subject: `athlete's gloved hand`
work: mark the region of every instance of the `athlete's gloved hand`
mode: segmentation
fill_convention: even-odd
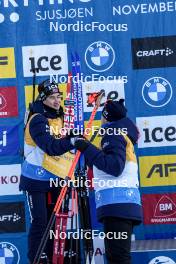
[[[74,137],[70,139],[70,143],[77,149],[82,152],[83,152],[87,149],[90,144],[90,142],[83,137],[77,136],[79,137]]]
[[[73,129],[69,129],[66,135],[67,138],[78,137],[83,137],[83,131],[79,130],[81,131],[76,130],[76,131]]]

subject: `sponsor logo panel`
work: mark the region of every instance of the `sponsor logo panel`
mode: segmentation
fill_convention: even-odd
[[[19,7],[23,6],[26,7],[30,6],[31,3],[27,0],[25,0],[21,2],[20,2],[13,0],[8,1],[6,0],[1,0],[1,7],[7,8],[12,7]],[[86,3],[91,1],[93,0],[57,0],[57,3],[58,5],[65,4],[65,2],[73,4],[77,4],[77,2],[84,3]],[[46,4],[43,0],[36,0],[36,5],[42,6],[46,5]],[[50,5],[53,6],[54,1],[53,0],[49,0],[47,4]]]
[[[161,264],[159,263],[164,264],[164,263],[171,264],[176,264],[176,262],[172,259],[170,257],[162,256],[158,256],[156,257],[149,262],[149,264]]]
[[[1,254],[0,255],[0,259],[2,264],[19,264],[20,258],[19,250],[18,249],[14,244],[7,242],[0,242],[0,250]]]
[[[90,44],[85,53],[85,60],[88,67],[92,70],[98,72],[102,72],[106,71],[111,68],[114,63],[115,58],[115,54],[114,50],[111,45],[106,42],[102,41],[98,41],[91,44]]]
[[[14,48],[10,48],[12,47],[8,48],[0,48],[0,79],[7,78],[16,78],[15,61]]]
[[[162,107],[169,103],[169,102],[172,97],[172,87],[170,83],[167,79],[160,77],[152,77],[145,82],[142,88],[142,96],[146,104],[147,103],[149,106],[154,107]]]
[[[136,39],[132,39],[132,50],[133,68],[136,69],[141,69],[167,67],[175,67],[176,65],[176,36],[163,36],[159,37],[144,38]]]
[[[0,165],[0,196],[9,195],[18,195],[22,193],[22,192],[19,191],[19,184],[21,172],[21,165],[19,164],[15,164],[11,165]]]
[[[144,117],[140,117],[136,118],[137,127],[139,128],[140,136],[138,143],[138,147],[140,148],[155,147],[176,146],[176,115],[171,115],[167,116],[162,116]]]
[[[22,47],[23,61],[23,67],[24,77],[32,77],[34,69],[38,69],[39,71],[36,76],[42,76],[68,74],[68,66],[67,49],[67,45],[65,44],[52,44],[50,45],[30,46],[26,46]]]
[[[83,92],[84,112],[92,112],[93,108],[93,104],[88,104],[87,101],[88,97],[91,93],[98,92],[102,91],[104,95],[99,109],[97,110],[100,111],[101,111],[107,99],[119,100],[121,98],[125,98],[124,86],[124,82],[122,81],[104,81],[103,83],[99,82],[84,82],[82,83],[83,87]],[[108,88],[111,87],[110,89]]]
[[[0,117],[7,117],[18,116],[18,106],[17,91],[16,87],[0,87]]]
[[[141,186],[141,187],[158,186],[169,186],[176,185],[176,176],[175,178],[176,170],[176,155],[163,155],[161,156],[151,156],[139,157],[140,182]]]
[[[18,126],[0,126],[0,157],[6,155],[15,155],[19,154],[20,149],[19,144],[19,135]]]
[[[144,216],[144,224],[175,224],[176,222],[176,193],[166,193],[164,194],[143,194],[142,197],[142,201]]]
[[[26,231],[25,214],[25,206],[24,202],[15,202],[7,203],[3,202],[5,203],[0,203],[0,233],[15,233],[24,232]]]

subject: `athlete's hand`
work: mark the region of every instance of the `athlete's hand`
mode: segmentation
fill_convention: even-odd
[[[83,152],[87,149],[90,144],[90,142],[83,137],[77,136],[78,137],[73,137],[70,139],[70,143],[77,149],[82,152]]]

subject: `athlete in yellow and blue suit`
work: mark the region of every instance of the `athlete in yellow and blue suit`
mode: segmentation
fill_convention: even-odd
[[[52,198],[56,199],[59,193],[58,188],[50,188],[50,179],[60,175],[54,175],[50,169],[53,165],[52,161],[52,157],[61,155],[67,152],[73,148],[68,138],[58,138],[50,133],[50,127],[51,125],[54,131],[58,131],[63,125],[63,109],[61,106],[61,97],[57,84],[47,80],[38,85],[39,95],[39,100],[33,103],[32,108],[32,114],[26,126],[25,133],[25,138],[24,151],[25,159],[22,165],[22,173],[20,183],[20,190],[26,191],[31,217],[31,224],[28,237],[28,256],[30,263],[32,263],[44,232],[48,221],[47,216],[48,212],[47,207],[47,195],[49,191]],[[42,256],[40,263],[52,263],[48,261],[52,259],[52,244],[49,243],[44,254]]]
[[[138,168],[134,147],[138,139],[138,130],[132,121],[126,116],[127,110],[124,105],[124,100],[120,99],[119,101],[114,101],[110,100],[106,103],[102,112],[102,126],[105,130],[105,133],[101,141],[101,149],[97,148],[88,141],[81,137],[71,138],[71,143],[79,150],[84,153],[85,159],[89,167],[93,167],[96,208],[98,220],[103,223],[105,233],[112,232],[116,232],[118,239],[109,239],[105,238],[105,248],[107,259],[109,264],[131,264],[130,255],[131,237],[133,226],[139,224],[142,218],[141,211],[141,203],[139,190],[138,173]]]

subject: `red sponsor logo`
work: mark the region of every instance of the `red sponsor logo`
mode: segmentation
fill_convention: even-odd
[[[144,216],[144,224],[175,224],[176,222],[176,193],[166,193],[164,194],[144,194],[142,197],[142,201]]]
[[[17,96],[17,92],[16,87],[0,87],[0,118],[3,117],[11,117],[18,116],[18,111]]]

